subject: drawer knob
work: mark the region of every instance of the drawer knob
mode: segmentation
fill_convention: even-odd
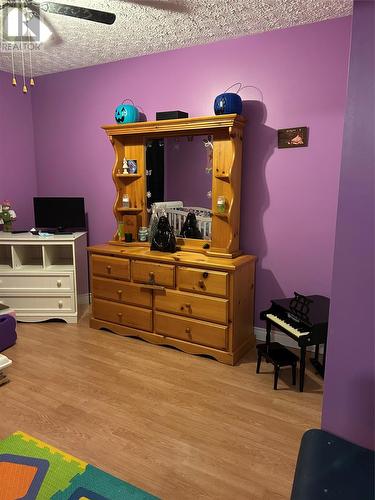
[[[203,278],[206,279],[207,279],[209,275],[208,272],[203,272]]]
[[[111,271],[111,267],[112,266],[108,265],[106,267],[108,273],[112,272]]]
[[[191,304],[187,303],[186,306],[186,307],[190,313],[192,312],[192,308]]]
[[[155,282],[155,273],[153,272],[149,272],[149,282],[150,284],[154,284]]]
[[[119,296],[120,298],[123,292],[120,288],[117,292]]]
[[[59,287],[59,289],[62,285],[62,281],[61,280],[57,280],[57,287]]]
[[[204,289],[205,288],[205,284],[203,280],[199,280],[198,284],[201,289]]]
[[[58,302],[58,307],[61,308],[63,307],[63,302],[61,301]]]
[[[117,313],[117,314],[120,321],[122,320],[122,318],[123,314],[120,312]]]
[[[191,330],[188,326],[185,331],[186,331],[187,334],[191,334]]]

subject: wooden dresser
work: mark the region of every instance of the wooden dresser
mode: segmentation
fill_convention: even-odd
[[[243,254],[239,248],[240,234],[240,205],[243,131],[246,121],[242,116],[233,115],[212,116],[103,126],[116,154],[111,174],[115,188],[115,198],[113,208],[117,230],[109,244],[90,247],[93,306],[91,326],[98,329],[105,328],[122,335],[137,336],[154,343],[174,346],[188,353],[209,355],[224,363],[233,364],[255,344],[253,329],[254,271],[255,257]],[[212,152],[203,160],[192,155],[189,160],[189,168],[181,172],[182,179],[194,179],[193,198],[202,182],[202,171],[210,176],[209,190],[206,196],[212,216],[211,239],[180,238],[181,231],[176,229],[177,253],[150,251],[150,244],[135,242],[126,244],[122,228],[132,217],[135,236],[139,227],[149,225],[148,199],[151,195],[150,175],[162,170],[160,156],[150,166],[147,151],[150,140],[156,140],[159,148],[165,138],[172,139],[178,151],[180,141],[199,144]],[[123,164],[131,159],[138,166],[135,174],[124,173]],[[172,200],[184,200],[186,186],[182,181],[180,194],[173,193]],[[180,164],[175,158],[174,163],[167,161],[167,173]],[[224,207],[219,206],[219,198],[225,201]],[[165,188],[164,178],[159,183]],[[169,201],[169,193],[163,201]],[[124,197],[129,202],[124,205]]]
[[[253,322],[254,256],[245,256],[229,259],[210,257],[202,254],[182,251],[171,254],[150,251],[148,247],[134,246],[99,245],[90,247],[93,302],[93,311],[90,326],[94,328],[105,328],[120,335],[137,336],[154,343],[174,346],[188,353],[209,355],[224,363],[233,364],[254,345]]]

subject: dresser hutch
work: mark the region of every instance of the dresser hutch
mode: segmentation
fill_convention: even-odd
[[[97,329],[103,328],[124,336],[136,336],[153,343],[173,346],[188,353],[208,355],[226,364],[235,364],[255,343],[253,327],[254,274],[255,256],[243,255],[239,248],[241,172],[244,118],[238,115],[215,116],[103,126],[116,153],[112,176],[116,189],[116,195],[113,210],[117,225],[122,223],[125,215],[133,215],[137,226],[148,226],[149,220],[146,195],[146,142],[156,138],[208,135],[212,140],[212,227],[210,240],[177,238],[177,252],[169,253],[150,250],[150,244],[136,241],[129,243],[124,242],[121,233],[116,231],[112,240],[105,244],[89,247],[93,304],[90,326]],[[137,160],[136,174],[121,173],[124,158]],[[226,208],[223,212],[216,209],[218,196],[226,199]],[[124,208],[122,201],[125,194],[132,202]]]

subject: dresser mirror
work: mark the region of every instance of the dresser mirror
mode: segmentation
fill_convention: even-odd
[[[212,224],[212,171],[213,149],[212,135],[193,135],[191,136],[178,136],[148,139],[146,143],[146,189],[147,211],[150,216],[153,209],[158,215],[165,214],[174,230],[176,237],[198,239],[211,240]]]

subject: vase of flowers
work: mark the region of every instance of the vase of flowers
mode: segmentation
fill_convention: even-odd
[[[4,200],[0,206],[0,224],[3,224],[3,231],[8,232],[12,231],[12,221],[16,219],[16,215],[15,211],[11,208],[11,202],[7,200]]]

